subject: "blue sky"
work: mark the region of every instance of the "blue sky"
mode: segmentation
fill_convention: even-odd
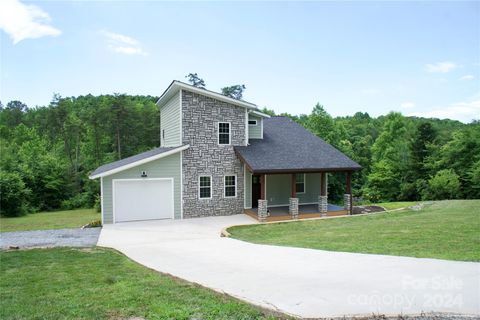
[[[375,116],[394,110],[410,115],[457,119],[465,122],[480,118],[480,2],[154,2],[111,2],[35,1],[1,0],[0,4],[1,68],[0,99],[4,104],[11,100],[21,100],[31,106],[48,104],[55,92],[65,96],[116,93],[160,95],[173,79],[182,80],[190,72],[196,72],[205,79],[208,89],[217,91],[224,85],[246,84],[244,99],[279,112],[308,113],[318,101],[334,116],[350,115],[358,111],[366,111]]]

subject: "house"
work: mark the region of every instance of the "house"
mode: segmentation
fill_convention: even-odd
[[[90,179],[100,178],[102,222],[108,224],[128,221],[158,219],[179,219],[208,216],[247,213],[263,221],[276,216],[297,218],[303,214],[327,214],[334,209],[342,213],[351,212],[352,201],[350,183],[352,172],[361,168],[358,164],[287,117],[271,117],[259,111],[256,105],[242,100],[233,99],[211,91],[199,88],[174,80],[157,101],[160,111],[160,147],[134,156],[101,166],[91,173]],[[345,208],[333,207],[327,203],[327,173],[340,171],[346,173]]]

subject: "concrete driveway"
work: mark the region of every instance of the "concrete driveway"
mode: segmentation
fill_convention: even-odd
[[[458,314],[480,314],[480,263],[459,262],[364,254],[358,254],[252,244],[234,239],[220,237],[220,229],[231,225],[256,223],[247,215],[201,218],[176,221],[154,221],[125,223],[104,226],[99,239],[98,245],[117,249],[132,259],[150,268],[188,280],[258,305],[301,317],[325,317],[380,314],[392,315],[446,312]]]

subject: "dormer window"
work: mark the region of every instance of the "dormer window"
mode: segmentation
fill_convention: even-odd
[[[218,144],[221,145],[229,145],[231,144],[231,140],[230,136],[231,134],[230,127],[230,123],[228,122],[219,122],[218,125]]]

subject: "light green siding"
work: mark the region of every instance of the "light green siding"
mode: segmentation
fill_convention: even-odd
[[[282,205],[288,205],[291,194],[291,174],[275,174],[266,176],[266,196],[269,206]],[[320,173],[307,173],[305,177],[305,193],[296,193],[300,204],[310,203],[314,203],[318,202],[318,197],[320,193]]]
[[[180,94],[175,94],[166,104],[161,107],[160,124],[161,146],[164,147],[173,147],[181,145],[181,123],[180,116],[181,118],[180,99]]]
[[[175,154],[137,166],[109,176],[103,177],[103,188],[102,193],[103,209],[103,223],[106,224],[113,223],[112,201],[112,179],[139,179],[142,171],[146,171],[148,178],[174,178],[174,211],[175,219],[181,218],[181,152]]]
[[[245,208],[251,208],[252,206],[252,197],[251,188],[252,180],[252,176],[251,172],[246,169],[245,170]]]
[[[251,120],[256,120],[258,124],[254,125],[248,125],[248,133],[249,139],[261,139],[262,137],[262,128],[263,130],[262,122],[262,118],[251,114],[250,113],[248,119]]]

